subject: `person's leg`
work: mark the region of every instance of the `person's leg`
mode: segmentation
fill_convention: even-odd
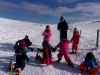
[[[75,46],[72,42],[72,54],[73,52],[74,54]]]
[[[78,47],[78,45],[75,45],[75,53],[77,53]]]
[[[61,61],[63,54],[64,53],[59,52],[57,56],[58,60],[55,62],[59,63]]]
[[[64,57],[67,63],[68,62],[70,61],[70,56],[69,58],[68,52],[64,52]]]
[[[42,56],[38,56],[38,58],[41,64],[46,64],[46,59],[41,57]]]
[[[17,71],[15,72],[20,72],[24,69],[25,65],[25,63],[23,63],[19,65],[18,66],[15,70]]]

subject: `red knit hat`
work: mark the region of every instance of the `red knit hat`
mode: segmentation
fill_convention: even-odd
[[[25,48],[26,44],[24,40],[21,40],[19,44],[19,46],[23,48],[24,46]]]

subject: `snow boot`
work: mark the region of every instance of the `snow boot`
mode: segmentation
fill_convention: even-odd
[[[58,58],[57,62],[56,60],[56,64],[59,64],[61,60],[61,58]]]
[[[78,54],[78,51],[73,52],[76,54]]]
[[[74,68],[74,64],[70,61],[69,63],[68,61],[68,65],[73,68]]]
[[[75,53],[73,49],[71,53],[74,54]]]

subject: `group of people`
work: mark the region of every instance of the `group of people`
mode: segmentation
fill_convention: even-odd
[[[41,57],[37,52],[36,56],[36,60],[39,60],[41,64],[45,64],[49,65],[52,64],[52,52],[54,52],[58,49],[56,48],[59,48],[59,52],[57,56],[58,60],[56,60],[57,65],[59,62],[60,64],[60,62],[62,58],[63,55],[65,59],[69,66],[74,67],[74,65],[70,58],[69,53],[68,55],[69,47],[69,43],[72,43],[72,52],[73,54],[77,54],[78,50],[78,46],[80,38],[80,35],[78,30],[75,26],[72,38],[69,40],[68,41],[67,37],[68,23],[67,23],[63,17],[64,16],[61,16],[60,21],[58,24],[57,28],[60,32],[60,42],[54,47],[53,48],[50,44],[50,39],[52,35],[51,28],[50,30],[50,25],[47,25],[46,28],[42,34],[42,36],[44,36],[42,44],[43,48],[43,54]],[[14,47],[16,56],[16,62],[17,63],[13,64],[12,68],[13,68],[17,71],[19,72],[23,70],[25,66],[25,61],[26,59],[28,63],[29,59],[26,53],[27,53],[28,48],[29,49],[33,50],[29,47],[32,43],[28,38],[27,34],[24,39],[17,41]],[[92,57],[93,56],[92,58],[91,55],[92,52],[91,51],[89,56],[89,54],[87,55],[86,56],[84,63],[85,63],[86,69],[87,71],[89,67],[90,68],[96,67],[97,64],[94,56],[93,55],[92,53]]]

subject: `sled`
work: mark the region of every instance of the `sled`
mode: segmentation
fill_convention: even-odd
[[[84,74],[86,70],[86,67],[85,62],[82,62],[79,67],[79,72],[80,74]]]
[[[12,69],[12,59],[11,59],[9,64],[8,65],[7,72],[8,74],[12,74],[19,75],[21,73],[19,72],[14,72]]]
[[[88,75],[97,75],[100,69],[100,67],[95,67],[97,68],[90,68],[87,74]]]

